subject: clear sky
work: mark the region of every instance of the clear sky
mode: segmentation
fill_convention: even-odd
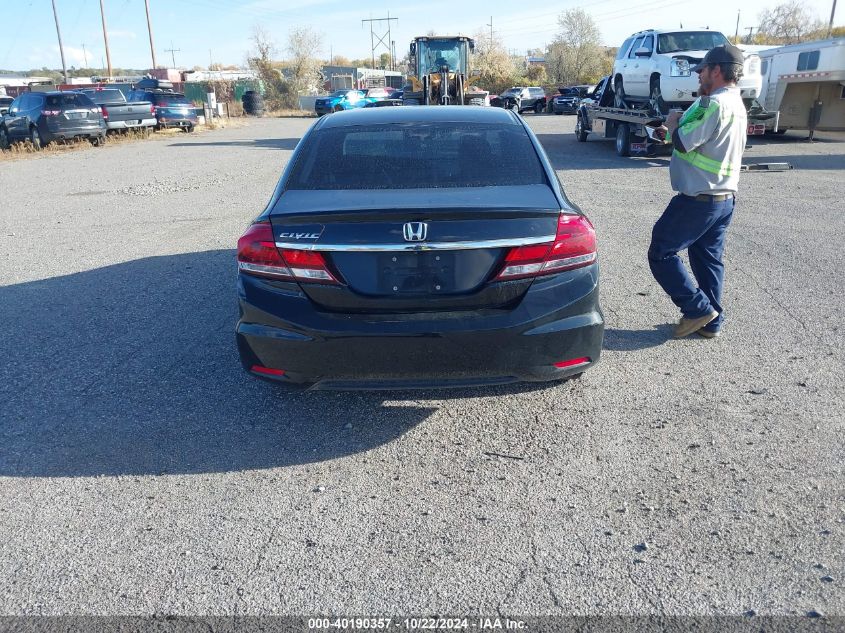
[[[579,0],[544,3],[519,3],[503,0],[431,0],[427,2],[395,2],[356,0],[150,0],[158,65],[172,65],[172,56],[165,49],[180,49],[175,55],[177,65],[188,67],[210,63],[241,64],[245,61],[253,25],[260,24],[272,35],[283,59],[286,36],[292,26],[308,26],[324,36],[323,57],[328,59],[330,52],[350,58],[370,57],[370,29],[360,21],[369,18],[396,17],[391,34],[400,58],[412,37],[433,30],[442,34],[464,33],[472,36],[482,28],[488,33],[492,16],[494,31],[510,49],[522,52],[530,48],[541,48],[552,40],[557,29],[557,15],[566,9],[580,7],[588,11],[598,23],[604,44],[618,46],[629,33],[646,28],[709,26],[731,36],[736,30],[737,11],[741,6],[740,33],[757,24],[758,12],[783,0],[713,0],[697,3],[686,0],[601,0],[590,2]],[[61,66],[50,0],[0,0],[3,34],[0,38],[0,68],[15,70]],[[143,0],[104,0],[113,67],[148,68],[151,64]],[[98,0],[56,0],[68,66],[83,67],[86,53],[89,66],[101,67],[105,58]],[[832,0],[806,0],[802,3],[826,23],[829,19]],[[842,25],[841,6],[835,24]],[[376,29],[383,30],[384,23],[376,23]]]

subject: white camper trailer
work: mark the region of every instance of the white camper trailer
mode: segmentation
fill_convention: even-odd
[[[789,129],[808,130],[813,131],[845,131],[845,37],[791,45],[756,51],[761,58],[762,90],[760,101],[768,111],[779,111],[779,118],[772,123],[772,131],[782,133]]]

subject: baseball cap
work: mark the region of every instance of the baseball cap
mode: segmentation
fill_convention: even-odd
[[[691,69],[694,72],[698,73],[705,67],[709,65],[720,64],[724,63],[742,65],[744,64],[744,57],[742,51],[736,47],[731,45],[720,45],[709,50],[702,61]]]

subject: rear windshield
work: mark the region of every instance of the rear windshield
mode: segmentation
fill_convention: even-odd
[[[121,91],[116,89],[108,89],[102,90],[85,91],[84,94],[90,98],[96,103],[112,102],[125,100]]]
[[[71,108],[92,108],[95,104],[87,96],[80,94],[64,94],[62,95],[47,95],[46,100],[46,107]]]
[[[170,93],[166,94],[153,94],[153,101],[157,104],[161,103],[174,104],[184,104],[189,103],[187,99],[184,95],[180,94],[175,94]]]
[[[524,129],[520,125],[475,124],[455,122],[423,123],[416,122],[321,129],[311,134],[302,149],[287,185],[287,189],[304,190],[447,188],[548,184],[539,156]]]

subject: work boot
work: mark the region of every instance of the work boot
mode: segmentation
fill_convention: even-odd
[[[716,330],[701,328],[695,332],[702,337],[709,339],[716,338],[721,336],[721,330]]]
[[[679,322],[674,331],[674,338],[682,338],[699,330],[718,317],[718,312],[714,310],[706,315],[696,318],[692,318],[682,317]]]

